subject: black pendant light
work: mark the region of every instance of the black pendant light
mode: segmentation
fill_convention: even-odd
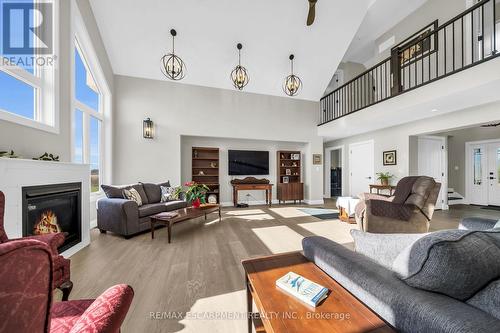
[[[172,80],[182,80],[185,76],[186,68],[185,64],[181,58],[175,54],[175,46],[174,41],[176,34],[177,36],[176,30],[172,29],[170,32],[172,36],[172,52],[165,55],[161,58],[162,66],[161,70],[164,75],[168,78]]]
[[[291,64],[291,74],[286,77],[283,87],[284,92],[289,96],[293,96],[297,95],[302,86],[302,82],[300,78],[293,73],[293,64],[294,56],[292,53],[289,57]]]
[[[248,84],[249,80],[248,72],[247,71],[245,67],[241,66],[241,54],[242,44],[238,42],[237,46],[238,52],[238,64],[233,70],[231,73],[231,80],[235,88],[241,90]]]

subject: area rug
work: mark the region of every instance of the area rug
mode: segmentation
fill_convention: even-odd
[[[318,218],[324,220],[338,219],[338,212],[337,210],[318,208],[298,208],[298,210],[307,214]]]
[[[500,206],[485,206],[483,207],[480,208],[486,210],[500,211]]]

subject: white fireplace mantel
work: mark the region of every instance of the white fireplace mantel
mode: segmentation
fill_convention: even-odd
[[[21,159],[0,158],[0,190],[4,192],[6,199],[6,203],[4,223],[6,232],[9,238],[15,238],[22,237],[22,188],[28,186],[35,186],[68,183],[81,182],[82,186],[81,218],[82,224],[82,241],[64,252],[63,256],[68,257],[79,251],[90,243],[90,219],[89,215],[90,203],[90,187],[89,183],[90,177],[90,168],[88,164],[81,164]]]

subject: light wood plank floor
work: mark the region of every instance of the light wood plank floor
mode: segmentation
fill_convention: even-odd
[[[92,244],[71,258],[72,279],[75,285],[70,299],[94,298],[114,284],[128,283],[135,289],[135,298],[122,328],[122,332],[246,332],[245,319],[231,320],[220,318],[216,320],[188,319],[183,317],[186,312],[199,314],[206,312],[210,315],[220,315],[230,311],[235,315],[245,313],[244,276],[240,261],[245,258],[298,249],[304,236],[321,235],[342,243],[346,246],[353,246],[348,232],[352,226],[334,219],[324,219],[308,215],[311,211],[309,206],[275,206],[271,208],[259,206],[246,209],[224,208],[223,221],[218,223],[216,214],[212,214],[207,221],[200,219],[178,224],[173,227],[172,244],[167,244],[166,228],[158,230],[153,241],[148,233],[141,234],[128,240],[112,234],[100,234],[95,228],[91,233]],[[467,216],[476,216],[500,218],[500,211],[486,210],[468,206],[454,206],[448,211],[437,211],[433,219],[432,230],[456,228],[460,219]],[[334,209],[334,202],[330,200],[322,207]]]

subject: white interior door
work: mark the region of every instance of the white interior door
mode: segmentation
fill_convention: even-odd
[[[358,143],[349,145],[349,173],[350,195],[356,197],[360,194],[369,191],[369,185],[374,183],[374,142],[373,141]]]
[[[488,205],[488,188],[487,165],[487,146],[484,144],[475,144],[470,146],[467,152],[469,162],[469,170],[466,181],[469,188],[468,200],[471,204],[480,205]]]
[[[418,137],[418,175],[431,177],[435,179],[435,181],[441,183],[441,190],[436,204],[436,208],[444,209],[446,208],[447,182],[446,149],[445,151],[446,141],[445,137]]]
[[[500,142],[488,144],[488,170],[487,175],[488,197],[488,205],[493,205],[500,206]]]

